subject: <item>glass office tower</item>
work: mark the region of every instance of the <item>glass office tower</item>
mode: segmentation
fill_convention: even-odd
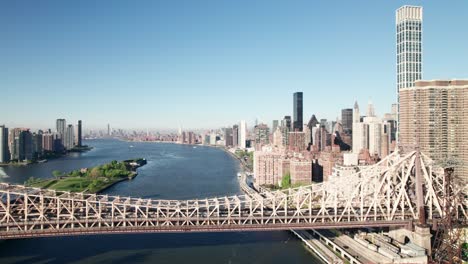
[[[293,96],[293,131],[298,131],[302,132],[303,128],[303,93],[301,92],[295,92]]]

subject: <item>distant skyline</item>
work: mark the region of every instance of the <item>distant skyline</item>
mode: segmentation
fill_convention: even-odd
[[[271,126],[271,121],[293,113],[292,97],[294,92],[303,92],[305,124],[314,113],[319,118],[334,120],[341,115],[341,108],[352,108],[356,99],[363,110],[371,99],[379,116],[391,111],[391,104],[396,102],[395,10],[403,5],[421,5],[424,9],[423,36],[423,78],[427,80],[436,79],[468,79],[468,69],[466,63],[468,56],[465,14],[468,9],[467,1],[377,1],[213,1],[111,1],[78,1],[0,2],[0,58],[0,85],[1,99],[0,123],[9,127],[54,128],[56,118],[65,118],[69,124],[82,120],[84,129],[107,129],[107,123],[113,128],[138,129],[215,128],[246,120],[250,128],[256,119]]]

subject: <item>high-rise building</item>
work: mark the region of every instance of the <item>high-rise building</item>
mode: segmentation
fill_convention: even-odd
[[[9,138],[9,142],[10,160],[14,160],[21,161],[25,159],[25,146],[24,144],[28,137],[27,135],[22,135],[22,132],[28,131],[29,133],[28,129],[24,128],[15,128],[11,130],[10,129]]]
[[[287,132],[292,131],[291,116],[284,116],[283,120],[281,122],[281,126],[287,128],[288,130],[289,131]]]
[[[313,144],[318,151],[324,151],[327,147],[332,145],[331,139],[331,135],[327,130],[325,126],[318,124],[317,125],[312,131],[313,143]]]
[[[28,160],[32,160],[33,158],[33,141],[31,132],[28,130],[22,130],[18,135],[16,139],[15,140],[15,145],[17,156],[17,160],[21,161]]]
[[[344,132],[348,133],[352,130],[353,118],[353,109],[349,108],[345,109],[342,109],[341,121],[343,128]]]
[[[279,174],[280,161],[283,156],[279,153],[274,152],[254,151],[253,164],[255,180],[258,185],[276,185],[281,179],[282,175]]]
[[[312,132],[309,128],[307,124],[304,124],[303,127],[303,132],[305,135],[305,145],[306,149],[307,147],[308,149],[312,142],[311,136]]]
[[[73,125],[69,124],[66,130],[65,138],[64,143],[65,148],[68,150],[73,149],[74,145],[74,130]]]
[[[76,145],[79,147],[83,146],[82,145],[82,121],[80,120],[78,120],[77,133]]]
[[[367,110],[366,116],[369,117],[374,117],[376,116],[375,111],[374,105],[373,105],[372,101],[369,101],[368,105]]]
[[[362,149],[368,149],[369,147],[369,143],[368,139],[369,129],[368,124],[361,122],[357,122],[359,123],[353,123],[353,130],[352,145],[352,149],[353,153],[359,154]]]
[[[43,134],[38,132],[39,133],[33,133],[32,136],[32,150],[34,159],[37,159],[42,156],[43,152]]]
[[[210,135],[208,132],[206,135],[205,133],[203,140],[203,144],[208,145],[210,144]]]
[[[382,158],[383,158],[389,155],[391,150],[391,143],[392,139],[391,138],[392,128],[392,124],[386,121],[382,123],[382,128],[383,130],[381,134],[381,147],[380,154]]]
[[[232,147],[233,145],[233,128],[227,127],[229,128],[225,128],[224,134],[225,146],[228,147]]]
[[[306,140],[305,138],[306,136],[304,132],[289,132],[289,149],[290,151],[299,152],[306,150]]]
[[[64,146],[61,141],[61,138],[60,140],[56,134],[53,139],[53,148],[55,152],[63,152],[64,150]]]
[[[328,124],[327,119],[320,119],[320,126],[323,126],[327,128],[327,122]]]
[[[111,131],[110,124],[108,124],[107,127],[107,135],[110,136],[111,135]]]
[[[8,134],[9,136],[8,129],[3,125],[1,126],[0,127],[0,163],[5,163],[10,161],[10,156],[8,138]]]
[[[238,147],[239,143],[239,126],[237,125],[233,125],[232,131],[233,147]]]
[[[62,139],[63,139],[66,131],[66,120],[64,119],[57,119],[56,122],[56,132],[59,138]]]
[[[317,146],[318,146],[318,142],[319,136],[316,135],[318,134],[320,129],[320,125],[318,124],[317,123],[315,127],[312,127],[311,132],[311,139],[312,145]]]
[[[181,131],[179,135],[178,136],[178,141],[181,145],[182,144],[186,143],[187,139],[187,135],[185,131]]]
[[[272,131],[270,132],[274,133],[279,125],[279,120],[273,120],[272,125]]]
[[[277,127],[276,131],[273,132],[273,146],[277,147],[282,150],[284,148],[283,141],[283,135],[281,131],[280,127]]]
[[[335,167],[335,164],[343,164],[343,152],[338,151],[340,150],[334,150],[333,148],[321,152],[318,160],[318,164],[317,165],[322,168],[319,170],[321,175],[315,175],[316,171],[314,171],[314,178],[318,180],[323,180],[324,182],[328,181],[333,172],[333,168]]]
[[[363,150],[367,151],[373,158],[376,155],[381,158],[385,157],[390,153],[391,130],[391,123],[386,120],[384,122],[382,119],[375,116],[375,110],[373,105],[370,101],[367,110],[367,115],[362,119],[358,118],[360,114],[358,105],[356,101],[354,108],[352,139],[352,149],[354,154],[359,154]]]
[[[368,144],[367,150],[368,149],[370,154],[373,155],[377,154],[380,158],[382,154],[381,149],[382,138],[381,140],[383,130],[382,125],[382,120],[374,116],[364,117],[364,124],[367,125],[368,132],[368,136],[367,140]]]
[[[49,133],[45,133],[47,134],[43,134],[42,141],[42,145],[44,150],[47,151],[54,151],[54,135]]]
[[[363,134],[365,129],[367,131],[362,125],[360,118],[360,112],[358,102],[357,104],[357,100],[354,105],[353,114],[353,125],[352,129],[353,133],[352,138],[352,149],[353,153],[359,153],[361,149],[366,148],[365,144],[366,145],[363,138],[364,136]]]
[[[357,102],[357,100],[354,105],[353,112],[353,123],[359,123],[360,121],[360,113],[359,106]]]
[[[257,149],[261,149],[262,146],[269,144],[269,129],[267,125],[265,124],[260,124],[256,126],[255,126],[254,130],[255,148]]]
[[[292,160],[290,163],[290,170],[291,184],[299,184],[297,183],[306,184],[311,184],[312,180],[312,162],[308,160]]]
[[[422,30],[423,8],[419,6],[411,6],[405,5],[396,10],[397,58],[397,93],[400,89],[413,87],[416,80],[422,79]]]
[[[214,132],[210,134],[209,137],[209,141],[210,145],[216,145],[217,138],[216,136],[216,132],[215,134]]]
[[[281,126],[280,129],[282,136],[282,145],[285,147],[289,146],[289,134],[290,130],[286,127]]]
[[[396,70],[397,77],[396,75],[398,102],[399,105],[399,89],[414,87],[414,82],[423,78],[423,72],[422,63],[423,59],[422,44],[422,30],[423,8],[419,6],[411,6],[405,5],[396,10],[396,61],[397,65]],[[396,138],[399,142],[399,127],[400,119],[398,106],[397,121],[397,132]]]
[[[189,131],[188,134],[188,144],[192,145],[196,144],[196,136],[194,132],[193,131]]]
[[[461,164],[455,168],[455,175],[461,176],[467,184],[468,182],[468,85],[468,80],[435,80],[431,81],[415,81],[415,87],[400,89],[400,132],[399,136],[400,146],[404,152],[412,151],[417,144],[421,151],[437,162],[452,159],[461,161]]]
[[[290,116],[284,116],[284,117],[281,121],[280,131],[281,131],[283,140],[282,145],[286,147],[287,146],[289,145],[289,133],[292,129],[291,118]]]
[[[311,131],[318,123],[319,123],[315,115],[316,114],[313,114],[309,121],[307,126],[308,126]]]
[[[240,122],[239,129],[239,146],[241,149],[245,149],[246,148],[247,132],[247,125],[245,120],[241,120]]]
[[[315,115],[316,114],[313,114],[308,123],[307,126],[310,131],[310,138],[309,140],[312,145],[314,145],[314,136],[317,128],[317,124],[319,123]]]
[[[62,146],[58,146],[58,148],[62,148],[63,149],[65,145],[65,141],[66,125],[66,120],[64,119],[57,119],[56,122],[56,129],[57,139],[59,139],[60,140],[56,143],[63,145]]]
[[[291,131],[297,131],[302,132],[303,126],[303,93],[301,92],[297,92],[293,94],[293,130]]]

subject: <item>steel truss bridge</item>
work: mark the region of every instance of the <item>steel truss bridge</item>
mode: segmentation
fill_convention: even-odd
[[[434,162],[423,154],[415,151],[404,155],[395,152],[375,165],[365,168],[351,176],[340,178],[331,178],[328,182],[292,189],[277,191],[262,191],[255,194],[230,196],[192,200],[159,200],[79,193],[74,193],[27,187],[20,185],[0,184],[0,239],[115,233],[187,232],[236,231],[248,231],[335,228],[401,226],[410,226],[423,217],[429,221],[443,217],[443,197],[447,196],[445,185],[444,170],[435,166]],[[453,209],[458,217],[467,218],[467,202],[465,196],[457,200]],[[453,192],[462,194],[463,190],[452,187]]]

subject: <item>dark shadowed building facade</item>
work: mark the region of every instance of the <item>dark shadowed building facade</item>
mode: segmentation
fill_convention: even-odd
[[[295,92],[293,96],[293,130],[291,131],[295,131],[302,132],[303,128],[303,93],[301,92]]]

